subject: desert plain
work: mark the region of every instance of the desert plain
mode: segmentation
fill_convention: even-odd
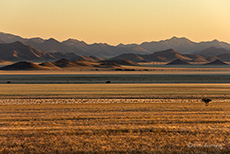
[[[178,73],[165,70],[161,73],[157,72],[111,72],[107,71],[103,72],[68,72],[66,76],[57,76],[64,73],[27,71],[27,73],[18,71],[6,71],[1,72],[0,97],[0,153],[198,153],[229,153],[230,149],[230,142],[229,138],[230,134],[230,84],[228,80],[228,68],[219,71],[215,69],[196,71],[188,69],[186,71],[178,69]],[[179,75],[173,77],[180,77],[182,82],[184,75],[195,74],[191,79],[185,79],[185,83],[175,82],[170,74]],[[124,75],[115,82],[105,83],[106,79],[116,79],[111,77],[119,74]],[[212,100],[207,107],[201,98],[209,98]],[[133,79],[144,76],[143,80],[147,80],[147,82],[138,81]],[[21,80],[15,80],[14,75],[23,75]],[[97,74],[101,74],[105,76],[103,79],[99,80]],[[164,79],[161,83],[154,82],[159,78]],[[88,74],[92,75],[87,80],[83,80]],[[93,83],[95,73],[97,78],[97,82]],[[81,79],[82,83],[77,83],[77,79]],[[35,84],[35,80],[41,81]],[[132,83],[127,82],[129,79]],[[219,80],[215,80],[217,76]],[[9,78],[11,82],[7,82]],[[58,77],[58,80],[53,79]]]

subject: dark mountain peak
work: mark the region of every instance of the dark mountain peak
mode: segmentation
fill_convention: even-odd
[[[215,39],[210,42],[219,43],[220,41],[216,39]]]
[[[54,41],[59,42],[57,40],[53,38],[50,38],[45,41]]]
[[[177,59],[182,59],[186,61],[188,61],[192,59],[190,58],[185,56],[180,53],[174,49],[166,49],[168,50],[158,51],[153,53],[149,55],[141,55],[141,57],[142,57],[146,60],[150,61],[163,62],[167,62]]]
[[[188,65],[189,63],[184,61],[180,59],[177,59],[167,64],[168,65]]]
[[[83,42],[85,41],[80,41],[76,39],[70,38],[62,42]]]
[[[170,39],[178,39],[179,37],[174,36]]]
[[[190,40],[185,37],[180,37],[174,36],[170,39],[168,40]]]
[[[206,65],[228,65],[226,63],[218,59],[217,59],[212,62],[205,64]]]
[[[174,42],[178,43],[182,43],[180,44],[187,43],[192,43],[192,41],[184,37],[179,37],[173,36],[172,38],[167,40],[162,40],[166,42],[169,42],[176,43]]]
[[[67,45],[78,46],[83,46],[84,44],[84,46],[88,44],[83,41],[80,41],[76,39],[69,38],[69,39],[62,42],[63,43]]]
[[[57,66],[62,68],[67,67],[76,67],[76,64],[75,64],[69,60],[62,58],[64,59],[61,59],[57,61],[53,62],[53,64]]]
[[[175,36],[174,36],[168,40],[176,40],[183,39]]]
[[[60,44],[60,42],[53,38],[50,38],[44,42],[49,43],[56,43]]]
[[[27,61],[21,61],[14,64],[28,65],[32,65],[34,63]]]
[[[2,70],[39,70],[46,69],[38,65],[31,62],[26,61],[22,61],[20,62],[15,63],[11,65],[10,65],[0,68]]]
[[[126,45],[122,43],[120,43],[116,46],[119,47],[125,47]]]
[[[90,45],[95,46],[107,47],[110,46],[109,44],[105,43],[95,43]]]
[[[43,43],[45,41],[41,38],[39,37],[35,37],[28,40],[31,41],[38,43]]]
[[[0,39],[2,40],[6,43],[11,43],[17,41],[21,41],[22,42],[26,40],[26,39],[23,38],[19,36],[7,33],[0,32]]]

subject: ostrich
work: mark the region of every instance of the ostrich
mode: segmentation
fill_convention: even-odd
[[[212,100],[208,98],[203,98],[202,101],[205,102],[206,106],[210,105],[209,104],[209,102],[213,101]]]

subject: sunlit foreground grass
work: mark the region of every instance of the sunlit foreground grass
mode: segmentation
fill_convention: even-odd
[[[121,98],[119,97],[126,98],[170,98],[172,97],[177,98],[177,97],[181,98],[198,97],[200,98],[205,96],[216,97],[230,98],[230,84],[0,84],[0,98],[10,98],[14,97],[27,98]]]
[[[199,153],[203,152],[210,153],[227,153],[230,149],[230,107],[229,100],[215,100],[207,107],[198,99],[101,99],[8,99],[1,99],[0,113],[0,153],[68,153],[91,152],[101,153],[114,152],[122,152],[133,153],[137,152],[148,153]]]
[[[70,84],[46,84],[36,84],[32,85],[28,84],[1,84],[0,89],[0,153],[79,153],[84,152],[107,153],[174,153],[229,153],[230,147],[230,84]],[[204,97],[211,97],[212,101],[208,107],[200,100]]]

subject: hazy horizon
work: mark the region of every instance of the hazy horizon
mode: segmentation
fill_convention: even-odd
[[[119,0],[115,1],[97,0],[99,1],[87,0],[83,1],[77,0],[57,1],[51,0],[47,1],[43,0],[39,1],[19,0],[8,1],[4,0],[1,3],[2,8],[0,12],[2,19],[0,31],[21,36],[26,38],[39,37],[47,39],[51,37],[61,41],[71,38],[84,41],[90,44],[95,42],[116,45],[120,43],[129,44],[163,40],[171,38],[174,36],[179,37],[185,37],[195,42],[210,41],[215,39],[226,42],[230,42],[230,21],[226,20],[230,18],[230,10],[228,9],[230,5],[230,1],[224,0],[198,0],[190,1],[176,0],[172,1],[166,0],[145,0],[141,1],[135,0]]]

